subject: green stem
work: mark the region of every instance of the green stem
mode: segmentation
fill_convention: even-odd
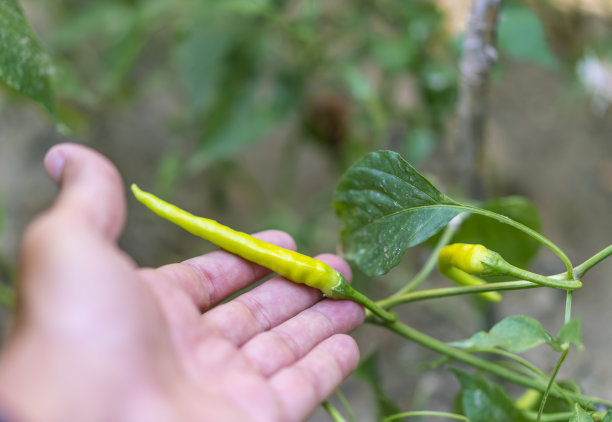
[[[542,371],[530,362],[520,356],[513,353],[508,352],[504,350],[493,348],[488,348],[484,349],[479,349],[478,352],[490,353],[500,355],[512,360],[518,363],[531,371],[543,379],[549,381],[549,377]],[[570,405],[574,402],[566,395],[564,390],[557,384],[553,382],[552,386]]]
[[[610,245],[587,260],[581,264],[577,266],[574,270],[576,278],[582,278],[590,269],[609,256],[612,255],[612,245]]]
[[[566,296],[565,317],[564,321],[566,324],[571,320],[571,316],[572,296],[572,291],[567,291]]]
[[[334,422],[346,422],[346,420],[336,408],[327,401],[326,401],[322,403],[322,407],[326,410]]]
[[[523,232],[551,249],[554,253],[558,255],[565,265],[570,279],[574,279],[574,271],[571,262],[565,253],[557,246],[552,242],[534,230],[526,226],[507,217],[488,210],[478,208],[466,205],[451,206],[456,207],[473,213],[482,215],[511,226]]]
[[[434,411],[410,411],[389,416],[382,421],[385,422],[390,422],[399,419],[411,417],[422,416],[440,417],[441,418],[452,419],[470,422],[468,418],[465,416],[457,414],[444,412]]]
[[[461,223],[462,215],[461,213],[448,223],[436,245],[430,254],[427,260],[422,268],[409,283],[397,292],[391,297],[404,295],[416,289],[419,285],[423,283],[436,266],[440,250],[449,243],[452,238],[459,228]]]
[[[409,292],[400,295],[399,292],[390,297],[376,302],[385,309],[391,309],[398,305],[411,302],[431,299],[491,291],[516,290],[541,287],[541,284],[536,284],[530,281],[518,280],[516,281],[490,283],[480,286],[465,286],[423,290],[416,292]],[[612,254],[612,245],[598,253],[581,264],[574,269],[575,277],[580,278],[589,270],[594,266]],[[546,277],[545,282],[553,282],[558,288],[557,282],[566,279],[568,275],[567,273],[561,273]],[[538,275],[536,274],[527,272],[531,275]],[[566,307],[566,315],[568,314]]]
[[[530,281],[544,286],[568,290],[574,290],[578,289],[583,285],[580,281],[575,279],[567,280],[543,276],[514,266],[502,259],[496,260],[494,268],[502,272],[524,280]]]
[[[559,421],[567,422],[573,416],[574,412],[557,412],[559,413],[542,414],[539,420],[541,422],[561,422]],[[530,419],[535,421],[538,417],[537,412],[525,411],[524,410],[523,414]]]
[[[464,286],[450,287],[418,291],[404,294],[400,296],[394,296],[375,302],[381,307],[387,309],[391,309],[396,306],[401,304],[418,301],[439,298],[493,291],[514,290],[535,288],[542,287],[532,282],[520,280],[521,281],[514,281],[491,283],[475,286]]]
[[[351,422],[356,422],[356,420],[355,415],[351,406],[349,402],[346,397],[339,388],[336,390],[336,394],[346,411]]]
[[[557,375],[569,351],[569,345],[563,345],[563,352],[556,365],[552,375],[550,378],[539,407],[537,421],[540,421],[544,408],[546,401],[551,390]]]
[[[391,331],[424,347],[442,354],[473,367],[487,372],[522,386],[540,391],[545,392],[547,388],[547,384],[539,380],[527,377],[519,374],[493,362],[487,360],[473,355],[467,352],[450,346],[398,321],[390,323],[383,324],[373,319],[368,321],[378,325],[382,325]],[[584,406],[591,408],[593,403],[600,403],[608,406],[612,405],[612,402],[600,398],[584,396],[564,389],[566,396]],[[554,394],[559,395],[555,390]]]
[[[348,299],[358,303],[362,305],[386,322],[393,322],[397,320],[397,315],[384,309],[378,304],[363,294],[356,290],[346,283],[344,283],[341,287],[340,297]]]

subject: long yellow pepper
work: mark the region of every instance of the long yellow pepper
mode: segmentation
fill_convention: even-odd
[[[343,276],[326,263],[295,251],[283,248],[256,238],[248,234],[234,230],[213,220],[196,216],[156,197],[149,193],[142,191],[134,183],[131,187],[133,193],[138,200],[158,215],[176,224],[191,233],[212,242],[225,250],[257,264],[264,266],[294,282],[301,283],[320,290],[327,297],[337,299],[349,299],[361,304],[386,321],[392,321],[396,320],[396,315],[383,309],[368,298],[351,287]]]

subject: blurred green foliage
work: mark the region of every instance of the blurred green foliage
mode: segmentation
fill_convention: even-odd
[[[180,105],[172,126],[180,134],[190,133],[197,138],[195,150],[185,152],[189,162],[178,169],[188,173],[198,172],[212,163],[231,158],[239,151],[260,141],[292,121],[289,138],[314,140],[338,156],[339,167],[343,167],[366,151],[383,147],[407,152],[415,161],[425,159],[444,129],[446,119],[454,107],[457,79],[455,68],[456,52],[444,26],[444,15],[432,1],[397,2],[386,0],[360,2],[347,7],[340,2],[228,0],[224,1],[162,0],[113,0],[102,2],[70,0],[48,0],[45,7],[53,13],[53,31],[43,40],[57,61],[57,88],[61,115],[70,127],[82,127],[80,120],[89,118],[87,112],[131,101],[144,92],[153,89],[159,90],[160,95],[180,96]]]
[[[559,61],[553,54],[546,36],[543,24],[538,17],[535,12],[524,3],[515,1],[505,4],[503,10],[498,29],[498,44],[501,52],[516,60],[531,62],[550,69],[555,69],[559,66]]]

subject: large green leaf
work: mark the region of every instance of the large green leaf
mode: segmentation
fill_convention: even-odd
[[[29,25],[19,5],[16,0],[0,0],[0,78],[9,86],[43,105],[51,114],[55,114],[54,96],[51,81],[52,67],[50,59],[43,49]]]
[[[379,151],[367,155],[350,167],[342,177],[337,187],[334,198],[334,206],[343,223],[342,236],[345,247],[345,257],[353,261],[369,276],[382,275],[399,263],[405,250],[426,240],[440,230],[456,215],[461,212],[458,204],[438,190],[395,152],[387,151]]]
[[[459,379],[461,386],[461,393],[460,398],[464,414],[468,417],[471,422],[523,422],[527,420],[516,408],[513,401],[502,386],[488,381],[480,375],[473,375],[457,369],[452,370]]]
[[[510,316],[493,326],[489,332],[478,332],[468,339],[450,343],[451,346],[478,351],[497,347],[515,353],[520,353],[546,343],[556,347],[556,343],[553,338],[541,325],[537,320],[524,316]]]
[[[471,214],[463,222],[459,230],[453,238],[453,242],[461,243],[482,244],[499,253],[509,262],[518,267],[526,268],[538,251],[540,243],[530,236],[507,225],[481,215]],[[494,199],[481,205],[480,208],[504,215],[536,231],[540,231],[540,220],[536,207],[528,199],[518,196]]]

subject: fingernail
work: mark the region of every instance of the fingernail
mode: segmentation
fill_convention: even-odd
[[[59,183],[61,179],[62,172],[65,164],[65,158],[63,154],[56,148],[52,148],[46,155],[44,159],[44,164],[47,172],[50,177],[55,183]]]

